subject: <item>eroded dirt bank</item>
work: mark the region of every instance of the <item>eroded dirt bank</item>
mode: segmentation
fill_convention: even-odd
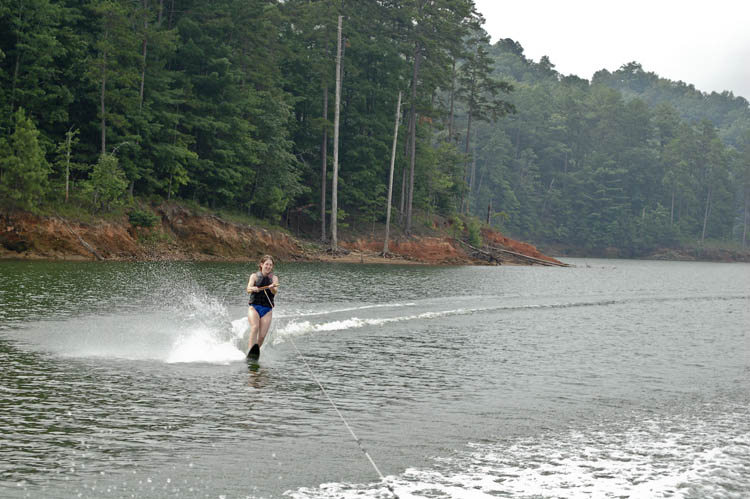
[[[151,228],[133,227],[124,216],[121,220],[85,223],[56,216],[37,216],[27,213],[0,213],[0,258],[11,259],[146,261],[161,260],[224,261],[251,261],[268,252],[283,261],[334,261],[360,263],[414,263],[448,265],[483,264],[510,264],[525,265],[538,263],[523,256],[559,263],[554,259],[543,255],[533,246],[506,238],[497,232],[484,231],[483,236],[495,258],[477,252],[448,236],[393,238],[389,244],[389,256],[382,257],[383,238],[344,240],[339,241],[341,251],[334,255],[325,247],[314,242],[297,239],[281,230],[269,230],[223,220],[211,215],[198,214],[183,207],[164,206],[157,209],[160,220]]]

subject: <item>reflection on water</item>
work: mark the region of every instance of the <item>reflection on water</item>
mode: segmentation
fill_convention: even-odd
[[[133,264],[0,262],[0,497],[281,497],[389,497],[291,344],[291,338],[401,497],[745,497],[750,459],[750,266],[667,262],[592,261],[576,268],[454,268],[293,264],[276,265],[283,285],[270,336],[257,365],[245,362],[247,332],[245,283],[252,266],[233,264]]]

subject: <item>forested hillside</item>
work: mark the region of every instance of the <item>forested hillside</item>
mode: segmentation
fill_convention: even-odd
[[[687,84],[664,80],[631,62],[612,74],[602,70],[590,81],[557,73],[547,57],[536,63],[525,58],[521,44],[511,40],[501,40],[490,49],[495,62],[495,75],[513,84],[515,89],[509,98],[519,112],[477,130],[476,153],[477,182],[473,188],[476,215],[498,211],[512,233],[531,239],[589,248],[617,247],[630,249],[633,254],[643,254],[657,247],[677,246],[712,239],[746,243],[750,189],[750,110],[746,99],[727,93],[704,94]]]
[[[48,210],[71,205],[96,213],[130,210],[134,200],[188,200],[208,207],[234,210],[276,223],[304,219],[323,239],[330,236],[331,197],[337,196],[337,221],[352,225],[384,221],[397,101],[402,94],[393,186],[394,218],[405,233],[432,213],[448,217],[471,214],[516,237],[589,249],[617,246],[634,254],[708,239],[745,244],[750,194],[750,113],[747,100],[728,94],[703,94],[685,83],[665,80],[633,63],[613,73],[598,72],[591,82],[557,73],[550,60],[528,61],[519,42],[505,39],[491,45],[471,0],[338,1],[268,0],[173,0],[7,1],[0,2],[0,206],[5,209]],[[338,15],[342,16],[340,119],[338,149],[334,143]],[[332,192],[334,166],[338,166],[336,193]]]

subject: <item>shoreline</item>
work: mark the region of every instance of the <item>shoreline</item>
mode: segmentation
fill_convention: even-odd
[[[389,256],[381,256],[383,240],[373,234],[366,238],[353,236],[340,238],[336,255],[320,241],[300,239],[281,229],[269,229],[225,220],[211,214],[202,214],[178,205],[162,205],[153,209],[158,216],[152,227],[133,226],[125,215],[117,219],[97,219],[91,222],[68,220],[60,216],[40,216],[25,212],[0,213],[0,260],[58,261],[212,261],[243,262],[254,261],[264,254],[272,254],[277,260],[286,261],[420,265],[478,265],[529,264],[520,257],[537,258],[542,263],[564,265],[555,259],[542,254],[532,245],[507,238],[498,232],[486,229],[482,236],[492,243],[520,253],[493,258],[466,250],[457,239],[435,230],[431,235],[394,236],[389,242]]]
[[[558,260],[542,253],[533,245],[508,238],[496,230],[486,228],[482,229],[483,248],[476,248],[448,235],[449,227],[430,235],[394,236],[389,242],[389,256],[382,256],[383,239],[375,236],[341,238],[336,254],[319,241],[298,238],[281,229],[266,229],[220,219],[214,215],[198,214],[181,206],[163,205],[155,209],[160,219],[153,227],[134,227],[125,216],[117,220],[98,219],[90,223],[65,219],[59,216],[39,216],[24,212],[0,213],[0,260],[49,261],[138,261],[251,262],[266,253],[282,261],[294,261],[390,265],[510,265],[517,266],[540,265],[567,266]],[[738,251],[716,248],[663,249],[646,256],[633,256],[613,248],[579,254],[574,248],[556,248],[561,257],[584,258],[618,258],[650,260],[740,262],[750,263],[750,250]]]

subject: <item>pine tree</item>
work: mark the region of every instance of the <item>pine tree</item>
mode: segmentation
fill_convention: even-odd
[[[119,166],[118,158],[113,154],[103,154],[93,167],[90,177],[84,184],[84,192],[92,196],[91,200],[94,211],[102,211],[109,212],[115,207],[121,205],[124,201],[123,197],[126,191],[128,184],[124,171]]]
[[[39,132],[31,119],[27,117],[23,108],[18,108],[14,114],[14,130],[8,139],[0,138],[0,192],[7,205],[33,211],[39,204],[47,192],[48,184],[48,177],[51,171],[39,142]]]

